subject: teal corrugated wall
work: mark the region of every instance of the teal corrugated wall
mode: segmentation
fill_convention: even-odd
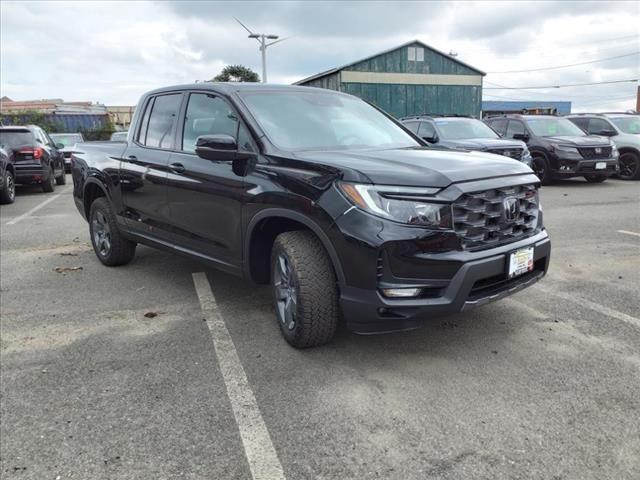
[[[479,116],[481,105],[481,87],[464,86],[423,85],[342,83],[342,91],[359,97],[371,102],[398,118],[406,116],[422,114],[453,114]]]
[[[395,84],[346,83],[340,81],[340,71],[305,83],[303,85],[341,91],[360,97],[373,103],[394,116],[399,117],[421,114],[456,114],[480,117],[482,102],[482,86],[472,86]],[[348,71],[405,73],[425,73],[433,74],[480,75],[478,72],[419,44],[413,44],[374,57],[345,68]],[[408,50],[411,46],[424,48],[424,62],[408,61]]]

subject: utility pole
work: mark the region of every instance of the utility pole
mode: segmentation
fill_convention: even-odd
[[[239,20],[236,18],[234,19],[249,33],[248,38],[253,38],[257,40],[260,44],[259,50],[261,51],[262,63],[262,83],[267,83],[267,66],[266,51],[268,47],[282,41],[286,40],[286,38],[279,39],[279,36],[272,34],[265,34],[263,33],[257,34],[253,32]],[[274,41],[267,43],[267,40],[274,40]]]
[[[640,112],[640,86],[638,86],[637,89],[636,107],[636,112]]]

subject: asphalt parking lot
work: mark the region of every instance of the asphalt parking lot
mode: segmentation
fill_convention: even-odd
[[[172,254],[140,247],[133,263],[123,268],[103,268],[90,248],[87,225],[74,208],[69,184],[45,195],[34,189],[19,189],[16,203],[0,209],[1,271],[1,379],[0,472],[6,479],[280,479],[640,479],[640,184],[613,180],[594,185],[577,180],[543,188],[541,198],[553,246],[550,273],[541,283],[510,298],[464,314],[435,319],[419,331],[363,338],[341,330],[331,345],[304,351],[293,350],[280,336],[267,291]],[[202,271],[218,305],[203,303]]]

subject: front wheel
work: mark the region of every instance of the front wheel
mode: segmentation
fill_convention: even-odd
[[[274,242],[271,259],[272,293],[276,314],[281,331],[288,343],[297,348],[305,348],[319,345],[329,342],[335,334],[339,315],[336,279],[332,265],[327,253],[318,238],[311,231],[293,231],[280,234]]]
[[[618,175],[620,179],[627,180],[636,180],[640,179],[640,154],[633,152],[628,151],[621,154],[619,158],[619,164],[620,170]]]
[[[10,204],[14,202],[15,198],[15,180],[12,172],[6,169],[4,176],[2,189],[0,191],[0,204]]]
[[[589,183],[600,183],[604,182],[607,178],[606,176],[596,175],[586,175],[585,178]]]
[[[543,156],[534,156],[532,163],[532,169],[543,185],[550,185],[552,182],[551,173],[548,162]]]
[[[98,258],[104,265],[111,266],[117,266],[129,263],[135,255],[136,243],[129,240],[124,237],[119,230],[116,219],[106,198],[101,196],[91,204],[89,219],[90,233],[92,244],[95,252]]]

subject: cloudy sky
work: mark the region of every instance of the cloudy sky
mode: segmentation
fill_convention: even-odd
[[[634,109],[637,82],[562,88],[514,89],[520,87],[531,87],[640,79],[640,2],[551,2],[386,2],[203,2],[21,2],[1,1],[0,6],[0,93],[16,100],[43,98],[97,101],[111,105],[132,105],[143,92],[156,87],[208,79],[228,64],[239,63],[261,72],[258,42],[249,38],[233,17],[239,18],[254,31],[277,34],[288,39],[268,49],[270,82],[289,83],[330,68],[338,66],[417,38],[444,52],[458,52],[458,58],[486,72],[484,100],[552,99],[573,101],[573,111]],[[501,73],[588,62],[613,57],[619,58],[572,67],[515,73]]]

